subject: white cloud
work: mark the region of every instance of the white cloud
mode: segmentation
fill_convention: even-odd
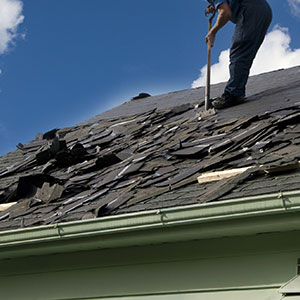
[[[292,14],[298,17],[300,17],[300,0],[287,0],[290,7],[291,11]]]
[[[250,76],[283,68],[287,68],[300,65],[300,49],[290,49],[291,38],[287,28],[282,28],[277,25],[273,29],[266,37],[256,57],[250,72]],[[222,51],[219,57],[219,62],[211,66],[211,83],[215,83],[227,81],[229,77],[229,72],[228,68],[229,64],[229,50]],[[200,77],[191,84],[193,88],[206,85],[206,65],[200,70]],[[293,0],[296,2],[300,3],[300,0]]]
[[[17,32],[18,26],[23,22],[24,18],[22,14],[23,4],[21,0],[0,0],[0,54],[5,53],[8,49],[11,43],[13,43],[18,35]]]

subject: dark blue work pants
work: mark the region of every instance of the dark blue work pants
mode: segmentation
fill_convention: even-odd
[[[228,92],[232,95],[237,96],[245,96],[245,89],[251,67],[254,59],[263,41],[269,26],[272,20],[272,11],[266,0],[240,0],[241,6],[238,15],[235,31],[234,33],[232,47],[230,51],[230,78],[224,92]]]

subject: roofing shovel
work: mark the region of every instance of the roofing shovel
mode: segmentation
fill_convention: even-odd
[[[205,93],[205,110],[211,109],[210,108],[210,86],[211,68],[211,46],[209,42],[208,45],[208,51],[207,70],[206,86]],[[215,8],[212,13],[208,12],[206,9],[205,14],[209,21],[208,24],[208,32],[211,30],[212,26],[212,22],[215,16],[216,12]]]

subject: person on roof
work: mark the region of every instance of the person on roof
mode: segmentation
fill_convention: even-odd
[[[230,78],[227,84],[223,95],[215,99],[212,103],[215,108],[220,109],[232,106],[241,103],[245,100],[245,89],[251,67],[254,59],[263,41],[272,19],[272,11],[266,0],[207,0],[210,4],[206,10],[206,13],[212,13],[217,9],[218,15],[216,23],[206,36],[206,42],[213,46],[218,32],[229,20],[236,25],[235,30],[230,51],[230,64],[229,68],[230,74]]]

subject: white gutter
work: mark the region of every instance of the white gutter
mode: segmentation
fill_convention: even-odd
[[[227,236],[246,235],[267,232],[273,232],[295,230],[300,230],[300,191],[289,192],[224,201],[178,207],[112,216],[89,220],[65,223],[0,232],[0,257],[15,256],[17,252],[29,253],[46,253],[53,251],[76,251],[97,248],[122,247],[155,243],[172,242],[222,237]],[[46,249],[37,249],[36,244],[45,245]]]

